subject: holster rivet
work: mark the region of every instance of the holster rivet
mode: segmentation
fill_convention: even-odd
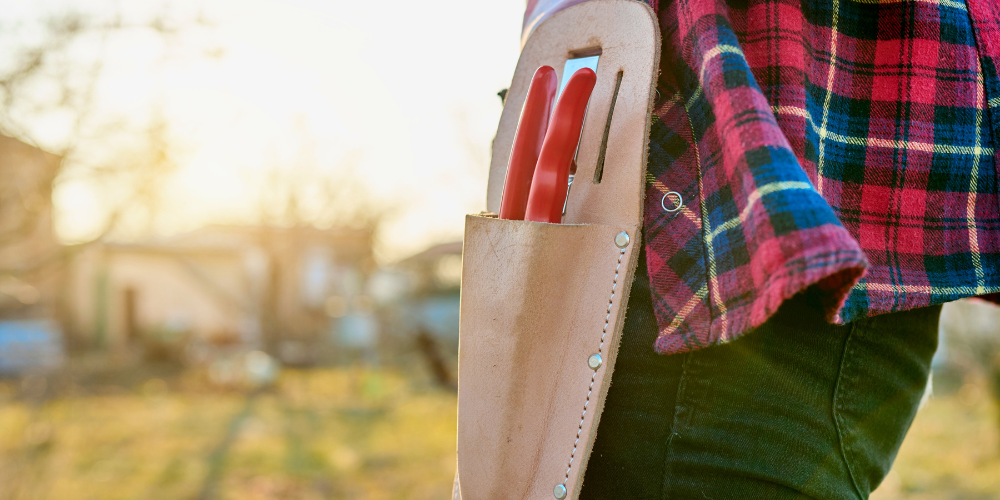
[[[594,370],[599,369],[602,365],[603,362],[602,357],[599,353],[596,353],[591,355],[588,359],[588,366]]]
[[[560,500],[565,499],[567,494],[567,490],[565,486],[561,484],[555,486],[553,493],[555,498]]]
[[[628,246],[630,241],[630,238],[627,232],[623,231],[615,235],[615,244],[620,248],[624,248]]]

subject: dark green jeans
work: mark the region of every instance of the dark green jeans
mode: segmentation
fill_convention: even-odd
[[[817,499],[866,499],[888,472],[916,412],[929,376],[931,359],[937,347],[938,306],[870,318],[841,326],[825,324],[821,313],[801,297],[788,301],[769,322],[734,342],[680,355],[660,356],[651,350],[657,331],[651,303],[648,276],[643,258],[631,293],[621,348],[581,494],[583,499]]]

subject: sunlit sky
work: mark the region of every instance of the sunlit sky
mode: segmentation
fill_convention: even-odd
[[[213,0],[199,3],[215,24],[207,38],[224,50],[221,59],[193,57],[162,65],[146,60],[157,40],[141,39],[108,55],[107,76],[101,85],[102,104],[123,113],[143,113],[151,99],[158,99],[181,147],[180,166],[165,187],[165,209],[159,229],[167,233],[190,230],[207,223],[237,223],[251,221],[257,207],[252,206],[269,169],[301,151],[304,131],[315,148],[316,165],[335,176],[349,168],[367,185],[376,198],[397,207],[381,229],[379,249],[382,260],[393,260],[433,243],[461,238],[464,214],[484,208],[489,147],[502,108],[496,91],[508,86],[518,54],[524,1],[470,2],[466,0],[410,1]],[[101,198],[84,184],[62,184],[55,194],[58,233],[66,240],[85,238],[100,223]],[[32,16],[59,6],[59,2],[22,3],[5,16]],[[73,1],[77,9],[108,9],[107,1]]]

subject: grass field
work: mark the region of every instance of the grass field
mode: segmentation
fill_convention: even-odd
[[[131,378],[69,382],[52,381],[40,391],[31,381],[0,380],[0,500],[225,499],[447,499],[454,471],[455,397],[420,378],[396,372],[345,368],[341,369],[285,370],[274,388],[258,391],[211,389],[197,371],[144,372]],[[892,473],[874,497],[881,500],[1000,499],[1000,439],[997,432],[997,415],[982,385],[973,383],[946,397],[935,398],[920,412]]]
[[[436,499],[448,495],[455,468],[455,395],[405,378],[398,373],[351,369],[322,369],[305,371],[285,370],[274,388],[261,391],[209,390],[196,374],[182,374],[168,379],[153,378],[134,384],[133,388],[105,387],[90,394],[61,396],[39,404],[13,397],[23,389],[11,381],[0,386],[0,500],[54,499],[311,499],[340,498],[389,499]]]

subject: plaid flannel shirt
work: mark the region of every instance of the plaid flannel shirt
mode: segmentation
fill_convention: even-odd
[[[831,322],[840,322],[1000,292],[1000,210],[997,181],[998,111],[1000,107],[1000,7],[990,0],[661,0],[658,8],[663,42],[658,89],[650,141],[644,228],[647,260],[660,334],[654,347],[661,353],[683,352],[733,340],[766,321],[785,300],[807,289],[825,309]],[[677,196],[684,203],[674,212]]]

